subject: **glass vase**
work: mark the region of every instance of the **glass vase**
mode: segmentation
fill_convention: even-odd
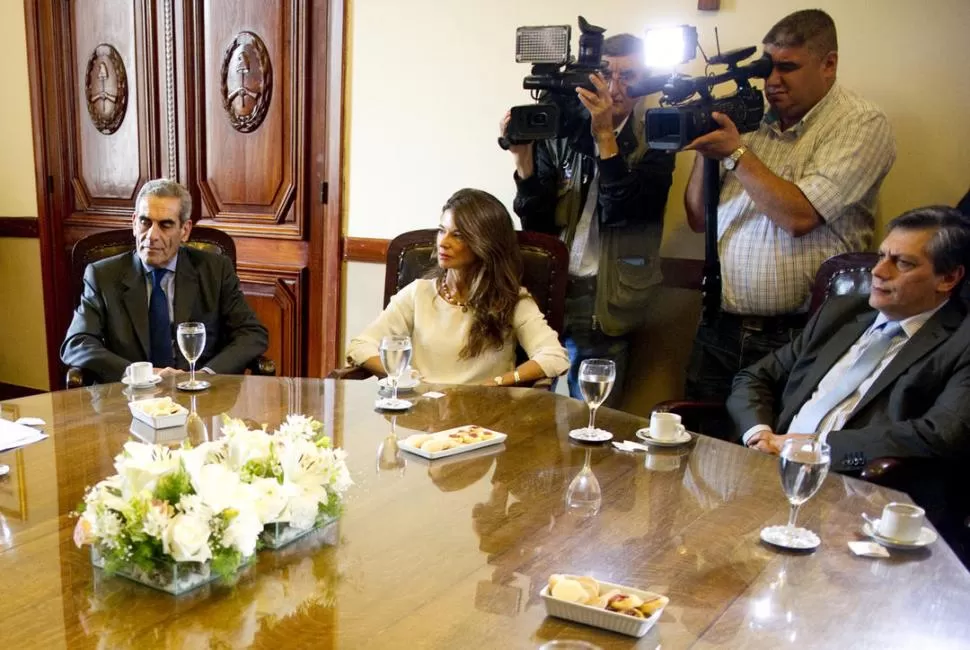
[[[295,528],[286,522],[276,522],[266,525],[260,537],[266,547],[274,550],[279,549],[297,540],[312,534],[320,533],[332,523],[336,521],[339,517],[330,515],[321,515],[310,528]],[[321,533],[320,538],[327,537]]]
[[[115,574],[147,586],[170,594],[177,595],[183,594],[216,580],[220,576],[211,570],[210,562],[176,562],[172,561],[159,564],[148,571],[132,563],[118,568]],[[91,545],[91,561],[93,566],[103,570],[106,564],[97,546]],[[244,559],[240,571],[251,563],[254,556]]]

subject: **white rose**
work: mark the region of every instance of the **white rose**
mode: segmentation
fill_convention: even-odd
[[[222,534],[222,545],[237,550],[245,557],[251,556],[255,551],[259,535],[263,529],[263,525],[254,511],[246,509],[238,512],[231,520]]]
[[[170,520],[168,527],[163,538],[163,549],[177,562],[205,562],[211,558],[211,550],[209,546],[209,539],[211,532],[208,521],[195,516],[182,513],[177,515]]]

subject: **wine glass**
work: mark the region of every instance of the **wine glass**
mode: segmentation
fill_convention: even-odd
[[[566,491],[565,500],[567,511],[584,518],[596,515],[602,504],[602,493],[600,485],[591,468],[591,458],[592,448],[586,448],[585,457],[583,466],[579,473],[572,480]]]
[[[178,388],[185,390],[201,390],[209,387],[210,383],[206,381],[197,381],[195,375],[195,364],[205,348],[206,336],[206,330],[203,323],[195,322],[184,322],[177,325],[177,342],[180,350],[190,366],[190,381],[178,383]]]
[[[795,526],[798,511],[801,505],[811,498],[820,488],[829,470],[831,462],[830,457],[831,451],[829,445],[816,439],[803,439],[789,438],[784,441],[780,455],[779,469],[783,490],[790,504],[789,519],[784,531],[786,545],[798,547],[811,547],[817,544],[817,536],[810,531]]]
[[[380,359],[392,388],[392,400],[396,401],[398,397],[398,385],[401,376],[409,366],[412,350],[411,338],[407,336],[392,335],[383,337],[379,349]]]
[[[611,360],[601,359],[587,359],[582,361],[579,371],[579,384],[582,395],[590,410],[589,422],[587,429],[592,434],[595,430],[595,417],[597,409],[606,399],[611,391],[615,379],[616,371],[615,363]]]
[[[192,394],[191,399],[190,411],[187,417],[186,424],[186,430],[190,441],[194,447],[209,440],[207,427],[204,420],[197,414],[196,395]]]

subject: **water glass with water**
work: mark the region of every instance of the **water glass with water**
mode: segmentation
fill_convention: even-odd
[[[807,440],[803,439],[789,438],[784,443],[780,454],[779,469],[783,490],[790,504],[790,514],[785,533],[790,541],[807,531],[794,527],[799,507],[813,496],[820,488],[829,470],[831,462],[831,451],[829,445],[814,439]]]
[[[201,382],[197,382],[195,376],[195,365],[204,350],[206,341],[206,330],[203,323],[195,322],[184,322],[177,325],[177,343],[185,359],[189,362],[190,370],[190,379],[187,385],[191,388],[197,388]]]
[[[392,388],[392,399],[397,401],[398,389],[398,384],[402,375],[409,367],[412,351],[411,337],[407,336],[392,335],[383,337],[379,349],[380,359]]]
[[[612,360],[602,359],[587,359],[581,362],[579,373],[579,384],[582,395],[590,410],[588,429],[591,431],[595,429],[595,415],[598,408],[607,398],[611,391],[615,379],[616,371],[615,364]]]

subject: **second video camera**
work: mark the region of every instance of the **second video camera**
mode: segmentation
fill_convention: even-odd
[[[662,108],[648,110],[646,120],[646,136],[651,149],[678,151],[695,139],[720,128],[711,116],[712,111],[726,114],[742,133],[757,130],[764,116],[764,97],[762,91],[749,85],[752,78],[767,78],[773,70],[772,60],[766,54],[745,66],[739,63],[755,54],[756,47],[751,46],[718,54],[707,59],[707,65],[728,65],[728,70],[720,74],[691,78],[674,74],[663,87]],[[714,97],[713,89],[718,83],[733,81],[737,87],[736,92],[728,96]]]

